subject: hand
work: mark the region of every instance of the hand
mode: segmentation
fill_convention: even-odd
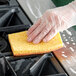
[[[72,26],[73,24],[74,26],[74,17],[76,17],[75,15],[76,15],[75,11],[69,6],[71,5],[67,5],[65,6],[52,9],[46,11],[40,19],[33,25],[32,26],[28,31],[27,33],[28,37],[28,42],[32,42],[36,44],[40,42],[42,39],[43,42],[47,42],[53,38],[57,33],[58,32],[62,31]]]

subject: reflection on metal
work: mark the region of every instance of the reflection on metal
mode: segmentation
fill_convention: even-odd
[[[72,72],[76,74],[76,71],[74,69],[70,68],[69,68]]]
[[[64,54],[61,55],[66,58],[68,57]]]
[[[69,64],[71,64],[69,60],[67,60],[65,61]]]
[[[71,46],[70,48],[73,53],[75,51]]]
[[[70,34],[68,35],[72,36],[72,33],[70,31],[66,30],[67,34]]]
[[[35,14],[33,8],[32,8],[30,3],[29,0],[26,0],[26,5],[27,3],[28,8],[33,16],[37,19],[41,17],[42,15],[41,11],[40,10],[40,4],[39,4],[37,0],[37,3],[35,3],[35,8],[37,12],[36,11],[37,15]],[[38,5],[38,6],[37,7],[37,5]]]

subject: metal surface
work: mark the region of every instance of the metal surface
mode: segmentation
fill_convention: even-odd
[[[56,51],[54,51],[55,56],[56,56],[62,65],[64,69],[65,69],[69,76],[76,76],[76,30],[72,28],[69,29],[64,31],[61,33],[61,34],[64,45],[64,47]]]
[[[24,11],[26,13],[33,23],[47,10],[48,9],[54,8],[55,6],[52,2],[51,0],[46,0],[48,1],[44,0],[17,0]]]

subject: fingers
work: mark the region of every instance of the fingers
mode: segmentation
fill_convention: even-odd
[[[57,15],[52,13],[53,14],[48,15],[48,14],[43,15],[32,27],[28,30],[28,40],[27,38],[28,42],[32,42],[36,44],[40,42],[42,40],[45,42],[47,42],[53,38],[57,33],[57,31],[59,27],[59,22],[61,24],[58,16]],[[51,15],[51,16],[50,17],[50,15]],[[59,20],[59,21],[58,22],[58,20]]]
[[[33,43],[37,44],[38,43],[44,38],[51,29],[52,26],[49,24],[50,25],[46,25],[45,27],[41,32],[33,41]]]
[[[53,23],[53,25],[49,25],[52,24],[46,20],[46,25],[39,35],[37,36],[36,37],[33,41],[33,43],[37,44],[38,43],[42,40],[45,42],[47,42],[53,38],[57,33],[56,29],[57,31],[58,29],[58,19],[56,15],[55,17],[52,18],[57,20],[56,21],[56,22]]]
[[[59,30],[60,26],[58,25],[61,25],[61,22],[59,17],[55,15],[53,18],[54,21],[52,21],[54,26],[53,26],[49,32],[45,37],[43,40],[43,42],[47,42],[53,38],[57,33]]]
[[[54,27],[53,27],[43,40],[43,42],[47,42],[53,38],[57,33],[57,32]]]
[[[28,36],[40,25],[41,21],[41,19],[39,19],[35,24],[30,27],[27,33]]]
[[[34,40],[37,35],[38,37],[38,35],[42,30],[45,26],[45,23],[42,24],[42,23],[31,33],[28,37],[28,42],[30,42]]]

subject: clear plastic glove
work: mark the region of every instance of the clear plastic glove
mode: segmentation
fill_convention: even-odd
[[[58,32],[62,31],[76,24],[76,12],[72,6],[72,2],[71,4],[69,4],[65,6],[52,9],[47,10],[39,20],[29,29],[27,33],[28,37],[28,42],[32,42],[36,44],[40,42],[42,40],[45,42],[47,42],[53,38],[57,33]]]

